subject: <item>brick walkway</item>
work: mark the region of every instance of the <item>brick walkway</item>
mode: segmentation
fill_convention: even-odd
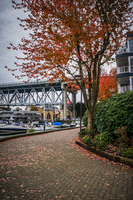
[[[75,144],[75,140],[79,129],[74,129],[72,130],[68,130],[33,136],[28,137],[24,137],[3,142],[0,143],[0,200],[13,200],[17,199],[30,200],[58,200],[62,199],[67,200],[77,200],[79,199],[84,200],[89,200],[93,199],[98,200],[104,200],[110,199],[119,200],[133,200],[133,170],[129,167],[111,162],[83,149]]]

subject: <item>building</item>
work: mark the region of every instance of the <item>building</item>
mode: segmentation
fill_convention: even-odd
[[[133,90],[133,31],[127,33],[127,40],[125,46],[123,48],[119,48],[119,51],[118,49],[116,57],[117,69],[117,73],[118,89],[118,93],[124,92],[126,91]]]
[[[42,120],[51,121],[56,120],[56,119],[60,112],[58,108],[57,107],[49,106],[45,106],[45,111],[44,113],[44,108],[37,107],[40,112],[40,113]]]
[[[40,121],[41,117],[40,115],[40,111],[14,111],[0,110],[0,120],[5,120],[9,121],[11,119],[15,121],[19,121],[20,120],[25,123],[28,123],[28,121]]]

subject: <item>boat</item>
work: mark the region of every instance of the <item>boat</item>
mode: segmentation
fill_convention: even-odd
[[[75,121],[76,127],[79,127],[82,126],[80,127],[84,126],[83,121],[82,119],[78,118],[76,118]]]
[[[8,122],[4,120],[0,120],[0,127],[4,127],[2,126],[7,125],[10,124]]]
[[[62,127],[62,123],[60,122],[56,122],[56,121],[52,123],[52,127],[55,128],[61,128]]]
[[[73,120],[70,125],[70,127],[75,127],[76,125],[76,124]]]
[[[15,134],[26,133],[27,131],[27,127],[21,122],[15,122],[11,123],[11,124],[7,122],[3,122],[3,123],[4,124],[0,123],[0,136],[10,135]]]
[[[34,124],[32,128],[33,128],[34,131],[39,131],[52,130],[53,127],[49,125],[46,124],[46,122],[44,127],[44,123],[39,123],[41,124],[37,123],[39,124]]]
[[[64,123],[63,125],[62,123],[62,128],[69,128],[70,126],[70,124]]]
[[[79,121],[81,120],[75,120],[76,126],[76,127],[80,127],[80,124],[83,123]]]

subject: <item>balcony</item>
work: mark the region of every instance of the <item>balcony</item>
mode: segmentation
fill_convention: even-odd
[[[122,73],[130,72],[129,67],[130,66],[123,66],[121,67],[117,67],[117,74]]]
[[[126,92],[132,90],[133,92],[133,86],[123,86],[121,87],[122,86],[118,87],[118,93],[121,93]]]
[[[128,48],[126,47],[122,47],[124,48],[119,48],[116,53],[117,54],[125,53],[126,52],[130,52]]]

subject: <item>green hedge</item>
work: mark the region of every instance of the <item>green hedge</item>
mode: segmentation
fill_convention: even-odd
[[[127,131],[129,138],[132,134],[133,136],[133,92],[131,91],[123,93],[120,94],[117,94],[110,98],[97,103],[95,107],[94,118],[94,124],[96,128],[99,133],[106,132],[112,133],[116,131],[119,128],[125,127]],[[86,122],[87,115],[86,113],[84,117],[84,118]]]

